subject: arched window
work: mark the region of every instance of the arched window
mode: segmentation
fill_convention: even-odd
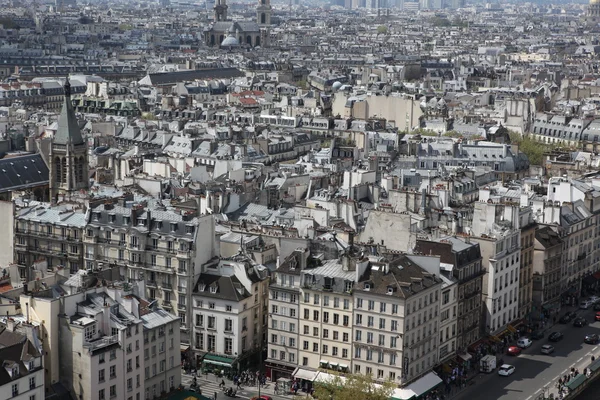
[[[55,157],[54,162],[54,178],[57,184],[62,182],[61,160],[60,157]]]
[[[260,36],[256,36],[256,39],[255,46],[260,46]]]
[[[246,39],[246,43],[251,46],[252,44],[252,39],[250,35],[247,35]]]
[[[261,13],[261,24],[265,24],[266,22],[266,15],[265,13]]]
[[[84,169],[85,164],[85,160],[83,156],[78,159],[77,166],[77,182],[80,183],[84,183],[86,178],[84,175],[85,167]]]
[[[62,158],[61,161],[61,170],[60,168],[61,174],[61,180],[60,180],[62,184],[68,184],[67,177],[67,163],[66,158]]]

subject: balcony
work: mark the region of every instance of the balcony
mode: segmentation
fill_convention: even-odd
[[[184,304],[178,303],[177,307],[179,311],[185,311],[186,309],[186,305]]]
[[[177,271],[178,274],[187,274],[187,268],[178,268]]]
[[[185,294],[187,292],[187,288],[182,286],[178,286],[178,288],[177,289],[180,294]]]
[[[467,293],[467,291],[464,295],[464,300],[467,300],[472,298],[480,294],[482,290],[478,289]]]
[[[156,288],[157,286],[157,282],[153,280],[150,280],[146,282],[146,284],[148,287],[152,287]]]
[[[164,300],[162,303],[162,306],[166,308],[172,308],[171,301]]]
[[[172,289],[172,284],[169,282],[165,282],[163,281],[161,285],[161,286],[163,289],[172,291],[173,287]]]

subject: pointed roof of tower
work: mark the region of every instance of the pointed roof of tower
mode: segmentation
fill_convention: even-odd
[[[58,127],[54,139],[54,144],[67,145],[67,144],[76,145],[83,144],[84,142],[72,104],[71,99],[71,87],[68,76],[65,81],[64,90],[64,100],[61,112],[58,121]]]

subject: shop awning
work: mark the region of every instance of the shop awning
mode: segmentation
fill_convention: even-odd
[[[592,372],[596,372],[599,368],[600,370],[600,359],[596,359],[589,367],[589,368]]]
[[[469,361],[472,357],[472,355],[468,353],[463,353],[465,354],[459,354],[459,356],[462,360],[467,361]]]
[[[391,397],[392,400],[408,400],[415,399],[430,391],[435,388],[442,383],[442,379],[438,377],[438,375],[433,372],[431,372],[414,382],[407,386],[403,388],[399,388],[394,390]]]
[[[296,369],[292,375],[295,379],[300,379],[309,381],[313,382],[317,376],[319,372],[320,371],[313,371],[301,368],[296,368]]]
[[[572,391],[576,389],[584,383],[587,378],[584,374],[579,374],[574,378],[569,381],[566,386],[570,391]]]
[[[339,364],[338,368],[341,369],[347,369],[349,368],[348,365],[342,363],[340,364]]]
[[[214,365],[227,367],[231,367],[235,360],[230,358],[216,355],[208,354],[204,357],[203,362],[205,363]]]

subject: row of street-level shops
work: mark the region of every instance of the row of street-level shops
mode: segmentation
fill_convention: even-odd
[[[438,389],[443,383],[443,381],[436,372],[431,371],[414,381],[404,387],[395,389],[390,396],[390,400],[422,400],[429,399],[430,394]],[[346,379],[343,375],[330,370],[325,371],[321,370],[312,370],[300,367],[297,367],[292,374],[294,381],[298,383],[300,388],[304,392],[309,393],[315,383],[328,384],[335,382],[343,385]]]

